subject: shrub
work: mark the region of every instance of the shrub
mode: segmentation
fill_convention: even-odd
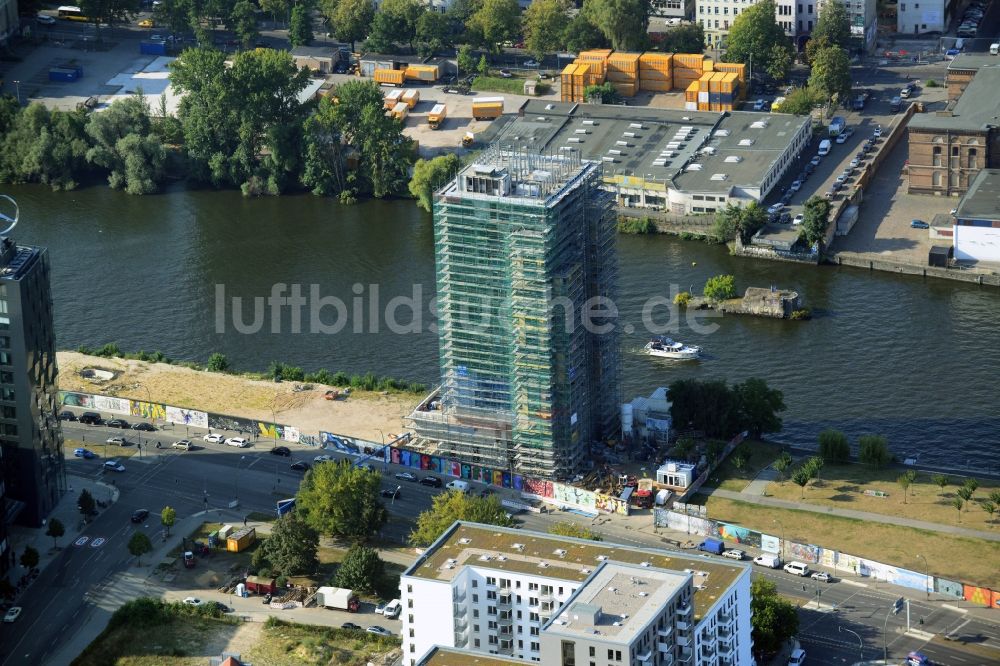
[[[843,463],[848,461],[850,457],[850,449],[847,437],[842,432],[832,429],[828,429],[821,432],[818,437],[819,449],[820,456],[826,461],[831,462]]]
[[[893,460],[888,448],[886,437],[874,435],[867,435],[859,438],[859,460],[863,463],[870,465],[874,470],[878,470]]]
[[[620,233],[637,235],[650,234],[655,233],[657,229],[655,223],[649,218],[630,218],[620,217],[618,223],[618,230]]]
[[[811,319],[811,310],[808,308],[801,308],[793,311],[790,315],[790,320],[807,320]]]
[[[733,275],[719,275],[711,277],[707,280],[704,288],[704,293],[705,297],[713,301],[719,301],[736,297],[735,279]]]
[[[932,79],[925,81],[925,87],[930,88],[934,88],[939,87],[939,85],[936,80]]]
[[[673,301],[675,305],[682,307],[687,307],[692,297],[691,292],[684,291],[676,294]]]
[[[223,354],[216,352],[209,357],[207,364],[207,370],[213,372],[226,372],[229,368],[229,363],[227,357]]]

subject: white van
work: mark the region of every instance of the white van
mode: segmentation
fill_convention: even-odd
[[[383,608],[382,614],[389,619],[395,619],[401,614],[401,601],[398,599],[394,599]]]
[[[774,569],[778,568],[781,564],[780,558],[774,555],[762,554],[764,555],[757,556],[753,561],[756,565],[768,568]]]
[[[455,480],[450,482],[445,486],[449,490],[454,490],[462,492],[467,493],[469,489],[469,485],[468,482],[460,480]]]
[[[820,142],[818,150],[818,155],[823,156],[827,155],[830,153],[832,146],[830,139],[825,139]]]
[[[1000,55],[1000,43],[994,43],[990,45],[990,54],[993,55]]]
[[[783,567],[785,572],[801,576],[805,576],[809,575],[809,569],[807,564],[793,561],[787,564]]]

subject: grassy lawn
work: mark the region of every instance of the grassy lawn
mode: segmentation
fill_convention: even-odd
[[[715,472],[711,477],[721,480],[716,485],[722,489],[737,492],[742,491],[757,475],[761,471],[777,458],[781,448],[778,444],[756,441],[750,441],[740,444]],[[742,470],[737,470],[732,463],[733,458],[742,454],[747,461]]]
[[[401,574],[406,569],[402,565],[391,562],[385,562],[384,578],[377,585],[377,595],[358,594],[363,600],[372,602],[387,601],[396,598],[399,594],[399,583]],[[347,549],[324,544],[322,539],[317,554],[320,564],[320,571],[315,577],[324,584],[332,585],[332,579],[337,567],[347,553]]]
[[[504,78],[497,76],[480,76],[475,77],[471,86],[473,90],[478,91],[498,92],[511,94],[524,95],[524,78]]]
[[[916,481],[908,488],[905,504],[903,490],[895,480],[904,472],[898,468],[875,471],[866,466],[858,464],[835,465],[827,463],[820,472],[820,479],[813,481],[806,487],[803,498],[799,487],[790,481],[770,483],[767,489],[767,494],[781,499],[896,516],[983,530],[993,529],[995,523],[989,523],[990,516],[982,509],[980,502],[987,499],[990,493],[1000,487],[996,481],[981,479],[971,501],[963,508],[960,524],[958,511],[951,504],[965,478],[949,475],[950,483],[943,490],[933,482],[931,474],[919,473]],[[887,492],[887,497],[865,495],[866,490]],[[1000,518],[995,514],[998,523]]]
[[[64,439],[64,456],[67,458],[74,458],[73,453],[76,448],[86,448],[98,455],[98,458],[91,460],[99,460],[104,461],[106,452],[108,459],[126,459],[138,454],[138,450],[134,445],[126,447],[106,445],[103,439],[96,441],[84,441],[72,439]],[[143,455],[147,455],[145,451]]]
[[[707,502],[709,518],[737,524],[780,537],[783,526],[786,539],[814,544],[885,563],[892,563],[917,572],[924,572],[923,555],[927,560],[931,574],[939,574],[949,579],[989,586],[995,588],[1000,584],[1000,572],[995,565],[1000,559],[1000,543],[936,533],[917,529],[862,521],[811,512],[774,508],[708,496]]]
[[[383,663],[382,656],[399,648],[400,642],[398,638],[381,637],[363,632],[285,622],[272,618],[264,625],[260,638],[250,650],[243,654],[244,659],[260,666],[290,666],[340,664],[348,666],[363,666],[368,663]]]

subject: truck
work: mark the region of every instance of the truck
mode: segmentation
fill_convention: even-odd
[[[196,560],[193,551],[185,551],[183,555],[184,568],[195,568]]]
[[[708,538],[699,544],[698,550],[715,554],[721,555],[725,549],[723,541],[712,538]]]
[[[438,129],[446,117],[447,113],[447,107],[443,104],[436,104],[431,110],[428,116],[429,125],[432,130]]]
[[[385,114],[404,123],[408,114],[410,107],[404,102],[399,102],[391,111]]]
[[[490,120],[498,118],[503,114],[504,104],[504,97],[481,97],[473,99],[472,115],[477,120]]]
[[[390,91],[384,96],[384,108],[390,111],[400,102],[403,94],[403,90],[398,88]]]
[[[380,85],[388,85],[400,87],[404,84],[405,74],[404,70],[386,69],[375,69],[373,75],[374,81]]]
[[[834,116],[831,120],[828,127],[828,136],[833,137],[838,136],[846,127],[846,120],[842,117],[838,116]]]
[[[414,89],[408,89],[402,94],[401,100],[407,104],[411,111],[419,101],[420,97],[419,91]]]
[[[857,95],[854,99],[852,103],[852,108],[856,111],[860,111],[864,109],[865,103],[865,99],[864,95]]]
[[[360,605],[360,600],[350,589],[331,587],[319,587],[315,596],[317,605],[327,608],[352,612],[358,612]]]
[[[754,564],[767,568],[776,569],[781,566],[781,559],[775,555],[763,554],[753,559]]]

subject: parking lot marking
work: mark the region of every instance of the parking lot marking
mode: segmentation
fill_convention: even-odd
[[[106,541],[106,539],[102,537],[99,537],[94,539],[90,546],[93,548],[98,548],[102,546]]]
[[[80,536],[74,543],[75,546],[80,547],[84,546],[89,540],[89,537],[85,536]]]

